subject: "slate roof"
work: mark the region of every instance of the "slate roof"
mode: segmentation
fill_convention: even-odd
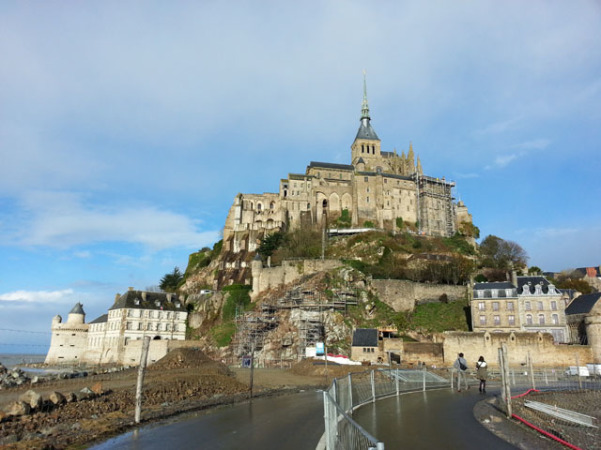
[[[586,314],[590,312],[597,302],[601,297],[601,293],[593,293],[591,294],[581,295],[575,299],[566,307],[565,312],[566,315]]]
[[[99,323],[103,323],[108,321],[108,314],[104,314],[102,315],[90,322],[88,323],[92,324]]]
[[[531,294],[535,294],[535,285],[542,285],[542,292],[546,295],[549,291],[549,287],[550,283],[545,277],[541,276],[517,276],[518,288],[518,292],[522,293],[526,290],[529,290]]]
[[[352,346],[359,347],[378,347],[378,333],[377,329],[356,329],[353,334]]]
[[[473,290],[475,292],[477,291],[481,294],[477,295],[473,295],[475,299],[500,298],[508,298],[506,290],[511,289],[511,294],[509,298],[517,297],[517,291],[514,285],[511,282],[506,281],[502,282],[495,282],[475,283]],[[493,290],[497,291],[495,296],[491,295]]]
[[[75,304],[75,305],[71,310],[69,313],[70,314],[80,314],[85,315],[85,313],[83,309],[83,305],[79,302]]]
[[[118,298],[110,309],[110,310],[127,308],[140,309],[163,310],[180,310],[185,311],[185,309],[180,301],[175,294],[171,294],[171,301],[168,301],[168,296],[169,294],[161,292],[144,292],[146,291],[129,290]],[[143,291],[146,295],[146,300],[143,300],[142,295]]]
[[[343,164],[328,163],[324,162],[319,162],[311,161],[309,167],[310,168],[318,168],[333,169],[340,170],[353,171],[355,166]]]
[[[377,135],[371,124],[369,119],[362,119],[355,140],[357,139],[380,140]]]

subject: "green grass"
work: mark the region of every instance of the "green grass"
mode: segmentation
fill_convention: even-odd
[[[440,332],[452,330],[457,331],[469,331],[465,310],[466,306],[466,301],[457,301],[449,303],[430,303],[416,306],[412,316],[411,323],[411,328],[420,328],[432,332]]]
[[[236,331],[236,325],[234,321],[228,321],[223,323],[212,328],[211,333],[218,347],[224,347],[229,346],[231,342]]]

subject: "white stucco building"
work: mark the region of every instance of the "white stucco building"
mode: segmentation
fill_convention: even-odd
[[[150,336],[151,342],[149,353],[149,362],[156,361],[166,354],[171,348],[184,346],[187,314],[185,307],[175,294],[140,291],[130,288],[124,295],[117,294],[115,301],[107,313],[86,324],[82,303],[77,303],[69,314],[67,322],[63,323],[61,316],[55,316],[52,323],[52,336],[50,348],[45,361],[48,364],[71,364],[75,363],[98,364],[139,364],[143,337]]]

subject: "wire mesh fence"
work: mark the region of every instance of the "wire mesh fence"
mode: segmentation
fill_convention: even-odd
[[[350,374],[345,377],[335,379],[332,384],[324,393],[324,409],[326,444],[327,450],[342,449],[371,449],[384,450],[384,444],[368,433],[351,418],[353,410],[359,406],[377,399],[408,392],[447,387],[451,384],[451,372],[446,377],[422,370],[382,369]]]

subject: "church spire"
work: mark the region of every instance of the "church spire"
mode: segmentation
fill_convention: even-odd
[[[361,112],[361,120],[365,119],[370,120],[369,111],[368,101],[367,98],[366,77],[366,72],[364,69],[363,73],[364,77],[363,84],[363,98]]]
[[[364,69],[363,73],[364,77],[363,84],[363,98],[361,111],[360,126],[355,140],[358,139],[379,140],[378,136],[373,129],[370,123],[370,119],[368,102],[367,98],[366,77],[366,73]]]

